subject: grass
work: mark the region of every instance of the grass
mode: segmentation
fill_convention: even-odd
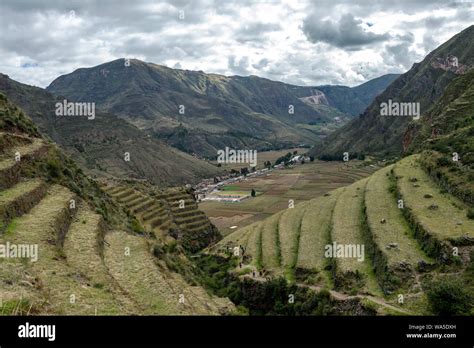
[[[334,209],[333,220],[333,227],[331,235],[332,241],[342,245],[353,244],[365,245],[364,244],[360,231],[360,226],[359,213],[363,198],[363,191],[367,182],[366,179],[355,183],[345,188],[338,198]],[[337,258],[337,264],[338,268],[341,272],[358,271],[363,272],[364,268],[363,262],[359,262],[356,258]]]
[[[356,293],[364,289],[370,293],[380,295],[381,291],[379,287],[369,258],[367,254],[367,248],[362,234],[361,225],[361,211],[364,195],[364,190],[367,183],[368,179],[363,179],[345,188],[337,199],[332,219],[332,226],[331,237],[332,241],[340,245],[359,245],[364,247],[364,260],[359,262],[357,257],[341,257],[335,258],[336,270],[336,277],[345,289],[351,288],[350,291]]]
[[[281,212],[264,221],[262,225],[262,230],[261,234],[262,242],[262,263],[265,268],[274,270],[280,267],[277,246],[278,245],[276,236],[278,223],[281,215]]]
[[[386,256],[389,264],[395,264],[404,261],[409,263],[414,266],[421,260],[427,262],[431,261],[423,252],[412,235],[409,227],[398,207],[395,196],[389,191],[390,185],[389,173],[393,166],[389,166],[378,171],[371,176],[366,187],[365,198],[366,211],[369,227],[379,250]],[[396,243],[399,247],[387,249],[387,246],[391,243]],[[384,219],[386,223],[380,223]]]
[[[60,230],[68,227],[69,200],[76,196],[64,187],[55,185],[51,187],[46,197],[27,214],[16,219],[16,227],[14,232],[8,236],[8,242],[20,244],[38,245],[38,261],[34,262],[14,260],[8,260],[9,266],[35,276],[40,291],[30,295],[29,300],[33,303],[48,303],[45,311],[60,314],[83,314],[94,315],[96,308],[99,314],[117,314],[121,312],[121,308],[115,305],[113,296],[104,290],[94,288],[87,277],[77,269],[67,264],[58,244]],[[20,287],[25,286],[20,284],[15,285]],[[76,301],[71,301],[73,295]]]
[[[8,204],[24,194],[36,189],[42,185],[42,181],[39,179],[32,179],[34,180],[23,181],[14,186],[9,189],[0,192],[0,208]]]
[[[68,265],[72,267],[91,283],[93,287],[106,293],[109,296],[104,296],[104,300],[110,301],[111,307],[120,308],[120,313],[132,313],[134,309],[132,304],[124,298],[124,295],[118,287],[116,287],[113,278],[109,275],[101,256],[100,252],[99,243],[102,233],[102,217],[91,210],[83,203],[78,210],[75,221],[71,224],[65,239],[63,248],[67,261]]]
[[[135,300],[140,308],[141,314],[159,314],[164,315],[177,314],[181,314],[185,312],[185,307],[180,308],[179,303],[179,293],[174,292],[161,272],[158,272],[152,256],[149,252],[146,240],[137,236],[133,236],[121,231],[114,231],[106,235],[106,240],[109,246],[105,248],[104,256],[107,267],[120,286]],[[129,251],[129,257],[125,252]]]
[[[289,208],[282,213],[279,223],[279,236],[282,262],[281,265],[286,268],[294,266],[294,261],[298,254],[299,243],[298,243],[300,231],[301,221],[305,212],[305,203],[299,203],[293,208]]]
[[[440,240],[454,240],[463,236],[469,236],[473,237],[474,225],[474,221],[466,218],[467,206],[459,200],[446,193],[441,193],[439,188],[422,169],[419,164],[417,155],[413,155],[405,158],[396,164],[394,170],[395,174],[398,178],[398,187],[407,208],[411,210],[425,230],[430,232],[434,237]]]
[[[332,214],[337,198],[342,191],[342,189],[331,192],[330,196],[324,196],[311,201],[307,208],[306,213],[302,221],[301,228],[298,257],[296,267],[304,269],[315,270],[321,273],[327,264],[327,260],[324,256],[324,246],[329,243],[329,235],[332,224]]]
[[[14,234],[17,228],[18,224],[18,218],[15,218],[11,220],[9,224],[8,224],[4,233],[5,238],[6,237],[10,236]]]
[[[10,149],[7,156],[3,155],[3,159],[0,162],[0,171],[14,166],[16,162],[14,156],[17,151],[21,155],[21,159],[26,156],[30,156],[42,148],[45,144],[43,140],[36,137],[31,144],[22,145],[17,147]]]

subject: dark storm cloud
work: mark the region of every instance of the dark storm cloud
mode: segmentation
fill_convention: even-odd
[[[386,34],[377,34],[367,31],[362,27],[363,21],[359,19],[355,19],[353,15],[349,13],[342,15],[339,21],[326,20],[322,20],[315,14],[312,15],[306,18],[303,24],[303,30],[310,41],[315,43],[320,42],[324,42],[341,48],[354,49],[360,48],[366,45],[390,39],[390,35]]]

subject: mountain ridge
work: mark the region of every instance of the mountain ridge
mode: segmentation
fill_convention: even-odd
[[[360,117],[351,121],[330,135],[312,149],[311,154],[321,157],[338,159],[342,158],[343,152],[356,153],[363,153],[381,156],[399,156],[403,151],[403,137],[408,126],[411,121],[410,117],[380,117],[380,103],[390,100],[401,102],[415,102],[420,103],[422,115],[440,98],[448,84],[458,75],[451,71],[437,67],[434,63],[437,59],[446,59],[450,56],[456,56],[459,63],[470,67],[474,66],[474,46],[469,44],[474,39],[474,25],[454,36],[449,40],[431,52],[419,63],[415,63],[409,71],[399,77],[387,87],[383,93],[377,96]]]
[[[315,90],[321,93],[316,87],[308,87],[296,86],[255,76],[226,76],[195,71],[175,69],[131,59],[126,67],[127,61],[122,58],[90,68],[80,68],[69,74],[63,75],[54,80],[46,89],[54,94],[66,96],[76,100],[94,100],[100,108],[120,116],[138,127],[165,140],[169,144],[189,153],[195,153],[211,158],[215,157],[217,150],[226,146],[241,148],[251,147],[260,150],[276,149],[304,144],[310,144],[338,127],[356,114],[357,110],[352,113],[342,112],[331,105],[309,105],[300,98],[312,96]],[[355,95],[352,88],[347,87],[342,96],[334,96],[333,100],[348,99],[348,94]],[[383,82],[376,85],[371,95],[377,95],[380,91]],[[388,84],[393,77],[388,75],[380,79]]]

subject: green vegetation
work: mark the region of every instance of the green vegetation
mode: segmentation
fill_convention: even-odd
[[[425,117],[436,103],[443,97],[450,98],[444,94],[448,87],[459,75],[432,65],[436,58],[444,59],[449,55],[456,56],[460,63],[470,66],[474,66],[474,47],[470,44],[474,36],[474,26],[470,26],[434,50],[421,62],[415,65],[407,72],[391,83],[365,110],[359,118],[354,119],[331,134],[311,150],[310,154],[320,157],[325,156],[339,158],[345,151],[369,154],[384,158],[400,156],[404,152],[414,139],[418,144],[429,137],[432,131],[431,125],[435,125],[435,131],[440,130],[441,139],[453,129],[458,129],[458,142],[468,139],[468,134],[460,131],[464,125],[472,122],[472,94],[464,95],[470,103],[454,105],[450,103],[445,110],[446,118],[440,122],[434,117]],[[420,102],[421,121],[414,121],[409,117],[384,117],[380,115],[380,103],[390,100],[397,102]],[[425,123],[426,136],[421,137],[419,142],[415,139],[420,123]],[[450,121],[452,116],[448,109],[459,109],[459,117]],[[472,69],[464,79],[467,83],[472,83]],[[442,123],[449,125],[446,133]],[[426,148],[424,142],[421,148]],[[416,150],[421,150],[417,145]],[[462,152],[458,147],[457,152]],[[465,112],[470,108],[471,112]]]
[[[465,287],[464,283],[456,277],[444,277],[440,279],[429,283],[426,290],[428,299],[434,313],[438,315],[446,316],[451,315],[473,315],[472,310],[474,303],[474,298]]]

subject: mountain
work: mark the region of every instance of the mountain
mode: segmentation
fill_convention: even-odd
[[[332,87],[323,87],[329,94],[328,98],[316,87],[300,87],[257,77],[225,76],[195,71],[173,69],[133,59],[129,61],[119,59],[91,68],[82,68],[54,80],[46,89],[54,94],[81,101],[94,101],[101,109],[122,117],[139,128],[144,129],[182,150],[212,158],[216,156],[217,150],[225,147],[263,150],[288,147],[303,144],[310,144],[343,124],[367,104],[367,100],[379,93],[384,82],[393,77],[386,77],[360,88],[366,92],[358,93],[356,88],[341,87],[344,91],[331,93]],[[346,105],[354,96],[356,107]],[[353,113],[347,111],[354,109]]]
[[[176,185],[196,182],[203,178],[211,177],[220,172],[218,168],[202,160],[196,158],[171,147],[158,139],[149,136],[134,126],[109,113],[98,112],[92,121],[84,117],[59,117],[55,115],[55,103],[64,99],[55,97],[50,93],[43,89],[22,84],[11,79],[6,75],[0,74],[0,90],[11,100],[23,108],[38,126],[40,130],[54,141],[66,149],[68,153],[74,157],[76,161],[93,174],[126,178],[148,179],[152,183],[163,185]],[[125,152],[130,153],[130,161],[125,160]]]
[[[373,101],[375,97],[384,91],[400,74],[386,74],[355,87],[325,85],[316,87],[319,91],[323,92],[329,104],[342,112],[357,116],[364,111],[367,106]]]
[[[398,155],[402,154],[404,135],[410,123],[413,122],[412,117],[381,116],[381,104],[390,102],[419,103],[421,115],[424,115],[441,96],[450,82],[458,76],[463,74],[474,66],[474,47],[471,43],[474,39],[474,26],[471,26],[455,36],[429,54],[421,63],[417,63],[406,73],[397,78],[383,93],[379,95],[361,115],[333,133],[312,149],[311,154],[328,158],[341,158],[344,151],[353,154],[367,153],[381,156]],[[454,58],[458,64],[454,68]]]
[[[425,115],[420,122],[411,124],[404,136],[404,146],[407,153],[422,152],[422,163],[432,177],[445,189],[469,205],[474,206],[474,68],[464,74],[457,77],[448,85],[444,94],[438,101]]]

